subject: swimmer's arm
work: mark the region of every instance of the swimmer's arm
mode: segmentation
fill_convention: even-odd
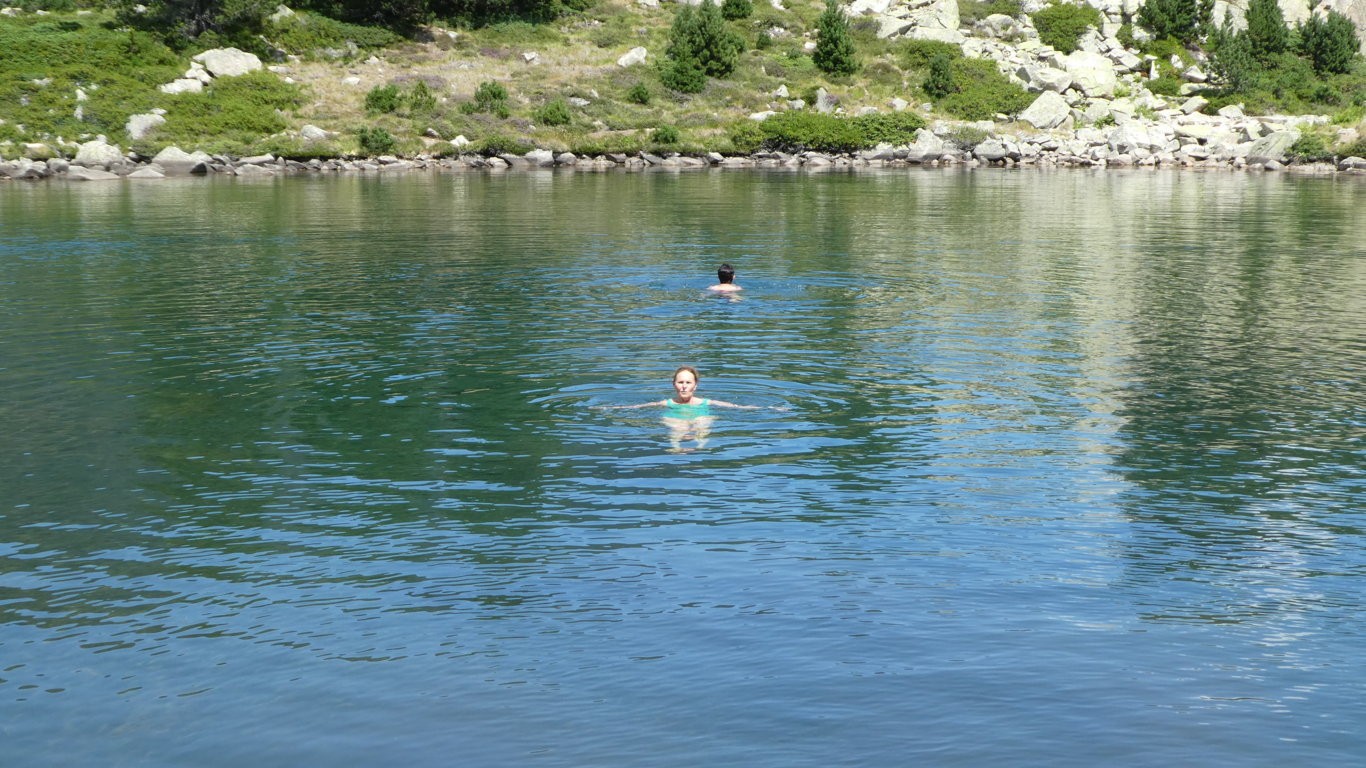
[[[765,406],[747,405],[741,405],[715,399],[711,399],[709,402],[714,405],[721,407],[725,407],[746,410],[754,410],[763,409]],[[788,410],[786,406],[768,406],[769,409],[783,411]]]
[[[640,404],[628,405],[604,405],[590,406],[594,409],[605,410],[636,409],[654,407],[661,407],[666,405],[667,401],[662,400],[660,401],[654,401]]]

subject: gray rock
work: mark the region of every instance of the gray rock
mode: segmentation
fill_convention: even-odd
[[[259,58],[254,54],[234,48],[211,49],[192,57],[193,61],[200,62],[209,73],[215,77],[232,76],[238,76],[263,69],[263,65]]]
[[[1114,94],[1117,83],[1114,67],[1108,59],[1100,54],[1083,51],[1076,51],[1066,57],[1066,69],[1073,79],[1073,86],[1089,97],[1111,98]]]
[[[1286,154],[1290,148],[1300,137],[1300,133],[1296,128],[1272,133],[1254,141],[1248,151],[1247,160],[1249,164],[1274,162],[1279,163],[1283,162]]]
[[[22,145],[23,153],[23,157],[32,160],[51,160],[57,156],[56,150],[44,143],[26,143]]]
[[[619,58],[616,63],[618,67],[626,68],[632,66],[645,63],[649,54],[645,47],[635,47]]]
[[[1070,115],[1070,108],[1065,99],[1057,93],[1052,91],[1045,91],[1027,108],[1020,115],[1020,119],[1039,129],[1052,129],[1061,125]]]
[[[570,166],[577,165],[578,159],[576,155],[570,152],[564,152],[555,156],[554,161],[556,165]]]
[[[1337,167],[1341,170],[1366,170],[1366,158],[1352,156],[1340,160]]]
[[[75,181],[109,181],[121,178],[116,174],[96,168],[86,167],[78,165],[72,165],[67,169],[66,178]]]
[[[839,99],[833,95],[827,92],[823,87],[817,90],[817,97],[815,106],[818,112],[825,113],[833,113],[839,104]]]
[[[525,160],[531,165],[541,167],[549,167],[555,165],[555,159],[553,153],[548,150],[540,149],[536,149],[528,152],[524,155]]]
[[[142,140],[152,133],[159,126],[165,124],[166,120],[161,114],[136,114],[129,117],[126,123],[125,129],[131,140],[136,141]]]
[[[272,164],[276,162],[276,157],[271,154],[266,154],[255,156],[243,157],[238,162],[243,165],[254,165],[259,166]]]
[[[131,179],[146,180],[154,180],[167,178],[164,173],[149,167],[142,167],[128,174],[127,178]]]
[[[102,136],[98,139],[81,144],[76,156],[73,161],[73,165],[95,168],[107,169],[109,166],[124,163],[124,156],[118,146],[108,144]]]
[[[974,148],[973,155],[978,159],[988,162],[993,162],[1002,160],[1010,156],[1011,152],[1004,142],[996,139],[989,139],[983,141]]]
[[[184,93],[197,93],[203,91],[204,84],[200,80],[182,78],[158,87],[161,92],[174,95]]]
[[[300,130],[300,135],[305,141],[312,142],[316,142],[329,140],[333,135],[332,133],[312,124],[306,124]]]

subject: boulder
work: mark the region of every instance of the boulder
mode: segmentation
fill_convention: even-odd
[[[197,93],[203,91],[204,83],[196,79],[190,79],[182,78],[158,87],[161,92],[174,95],[184,93]]]
[[[1089,97],[1112,98],[1117,84],[1117,78],[1112,64],[1105,56],[1087,51],[1076,51],[1066,57],[1066,71],[1073,77],[1073,86]]]
[[[1005,142],[995,139],[988,139],[978,144],[973,150],[974,157],[987,162],[993,162],[1002,160],[1010,156],[1011,152]]]
[[[130,140],[137,141],[144,139],[158,127],[166,122],[166,118],[159,114],[135,114],[128,118],[125,128]]]
[[[528,152],[523,156],[526,162],[533,166],[542,167],[548,167],[555,165],[555,159],[553,153],[548,150],[540,149],[536,149]]]
[[[44,143],[26,143],[22,145],[23,153],[23,157],[32,160],[49,160],[54,158],[58,155],[53,148]]]
[[[106,181],[121,179],[118,175],[101,169],[81,166],[79,165],[72,165],[67,169],[66,178],[75,181]]]
[[[140,180],[152,180],[163,179],[166,177],[164,173],[153,168],[149,167],[144,167],[136,170],[129,174],[126,178]]]
[[[1023,66],[1017,69],[1017,74],[1027,85],[1030,90],[1039,91],[1053,91],[1057,93],[1064,93],[1073,83],[1073,78],[1067,71],[1047,66]]]
[[[232,76],[238,76],[263,69],[263,65],[260,59],[254,54],[234,48],[223,48],[209,50],[192,57],[192,61],[196,61],[202,64],[205,70],[215,77]]]
[[[1264,165],[1268,162],[1283,162],[1286,154],[1290,148],[1300,137],[1300,132],[1296,129],[1291,129],[1271,133],[1252,142],[1247,154],[1247,161],[1251,164],[1260,163]]]
[[[81,144],[75,158],[72,165],[105,169],[112,165],[124,163],[124,156],[118,146],[108,144],[102,136],[92,141]]]
[[[300,134],[301,138],[308,142],[315,142],[330,140],[334,134],[319,127],[311,124],[306,124],[300,130]]]
[[[1052,129],[1061,125],[1070,115],[1070,108],[1066,101],[1061,95],[1050,90],[1044,92],[1027,108],[1020,115],[1020,119],[1032,125],[1038,129]]]
[[[643,47],[635,47],[619,58],[616,63],[618,67],[624,68],[645,63],[648,55],[647,49]]]

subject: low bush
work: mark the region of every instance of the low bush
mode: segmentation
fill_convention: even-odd
[[[935,103],[943,111],[957,118],[968,120],[981,120],[992,119],[997,114],[1015,115],[1022,111],[1032,103],[1034,97],[997,70],[990,60],[961,58],[952,62],[952,92]]]
[[[349,55],[353,45],[356,51],[380,49],[401,42],[403,38],[387,28],[351,24],[299,10],[296,15],[268,25],[266,33],[272,44],[289,53],[308,57]]]
[[[651,137],[654,142],[661,145],[672,145],[677,144],[680,140],[680,133],[676,127],[669,125],[661,125],[652,132]]]
[[[917,130],[925,126],[924,119],[913,113],[881,113],[849,118],[807,111],[790,111],[777,114],[762,122],[743,121],[734,125],[729,132],[729,138],[736,151],[749,153],[763,149],[788,152],[814,151],[833,152],[850,152],[875,146],[881,143],[904,144],[913,140]]]
[[[628,102],[644,106],[651,102],[652,95],[648,86],[643,83],[636,83],[627,92],[625,97]]]
[[[958,8],[960,23],[969,27],[991,15],[999,14],[1018,18],[1024,16],[1023,0],[958,0]]]
[[[384,128],[365,126],[357,130],[359,147],[365,155],[374,156],[393,153],[396,147],[396,140]]]
[[[366,95],[364,102],[366,111],[373,114],[395,113],[401,105],[402,100],[399,88],[392,83],[372,88]]]
[[[562,99],[556,99],[535,110],[534,116],[537,121],[548,126],[562,126],[570,124],[573,118],[572,114],[566,102]]]
[[[1360,138],[1352,142],[1341,146],[1337,148],[1337,155],[1343,157],[1359,157],[1366,158],[1366,138]]]
[[[463,103],[460,108],[465,114],[488,113],[505,120],[510,114],[510,109],[508,105],[508,93],[502,85],[492,81],[484,81],[476,89],[472,101]]]
[[[283,115],[301,105],[302,97],[298,87],[284,82],[271,72],[257,71],[240,76],[218,78],[201,93],[180,94],[164,102],[166,123],[157,129],[156,141],[183,147],[198,147],[207,151],[236,151],[253,146],[264,137],[284,131],[288,127]]]
[[[1064,2],[1056,2],[1031,15],[1033,22],[1039,33],[1040,41],[1065,54],[1076,51],[1081,37],[1088,27],[1099,28],[1104,20],[1097,9],[1089,5],[1075,5]]]
[[[475,144],[475,151],[486,156],[491,156],[503,154],[524,154],[532,148],[525,140],[497,134],[491,134]]]
[[[1322,136],[1316,133],[1305,133],[1290,147],[1287,154],[1291,159],[1301,162],[1317,162],[1331,160],[1333,157],[1333,153]]]
[[[962,49],[956,45],[939,41],[925,40],[908,40],[899,48],[899,57],[903,67],[910,69],[926,69],[934,59],[942,57],[951,61],[963,58]]]
[[[437,105],[437,96],[424,80],[417,80],[406,95],[404,99],[411,114],[417,115],[428,114],[434,111]]]

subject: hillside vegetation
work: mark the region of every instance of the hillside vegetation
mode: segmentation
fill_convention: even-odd
[[[469,139],[468,151],[523,151],[535,147],[589,154],[643,150],[749,152],[760,148],[848,150],[881,142],[904,143],[929,119],[1010,120],[1034,99],[988,60],[966,59],[955,45],[924,41],[879,39],[873,24],[845,18],[833,3],[795,0],[782,9],[748,0],[726,0],[722,5],[646,7],[626,0],[551,2],[532,0],[331,2],[284,14],[247,1],[155,2],[146,12],[128,7],[77,8],[67,0],[50,0],[0,21],[0,157],[18,145],[44,142],[59,148],[102,134],[147,156],[168,145],[244,156],[266,152],[298,158],[362,154],[454,154],[453,138]],[[1213,74],[1208,109],[1240,101],[1249,111],[1330,114],[1335,126],[1356,126],[1366,114],[1366,66],[1356,52],[1356,32],[1332,17],[1292,30],[1275,14],[1249,15],[1248,29],[1236,31],[1201,15],[1199,0],[1154,0],[1121,34],[1127,45],[1155,56],[1162,76],[1148,84],[1154,93],[1178,92],[1177,63],[1202,61]],[[273,70],[214,80],[202,93],[166,94],[157,89],[184,73],[193,53],[230,45],[258,54]],[[1089,7],[1057,4],[1034,13],[1031,20],[1045,41],[1062,51],[1100,17]],[[959,0],[965,27],[991,13],[1026,17],[1016,0]],[[163,110],[167,122],[139,141],[129,142],[124,127],[129,115]],[[1307,136],[1307,149],[1344,150],[1335,130]],[[618,59],[637,46],[649,51],[645,63],[619,67]],[[309,123],[330,132],[329,139],[305,140],[298,131]],[[821,97],[839,106],[835,115],[813,109]],[[748,117],[767,110],[779,117],[760,123]]]

